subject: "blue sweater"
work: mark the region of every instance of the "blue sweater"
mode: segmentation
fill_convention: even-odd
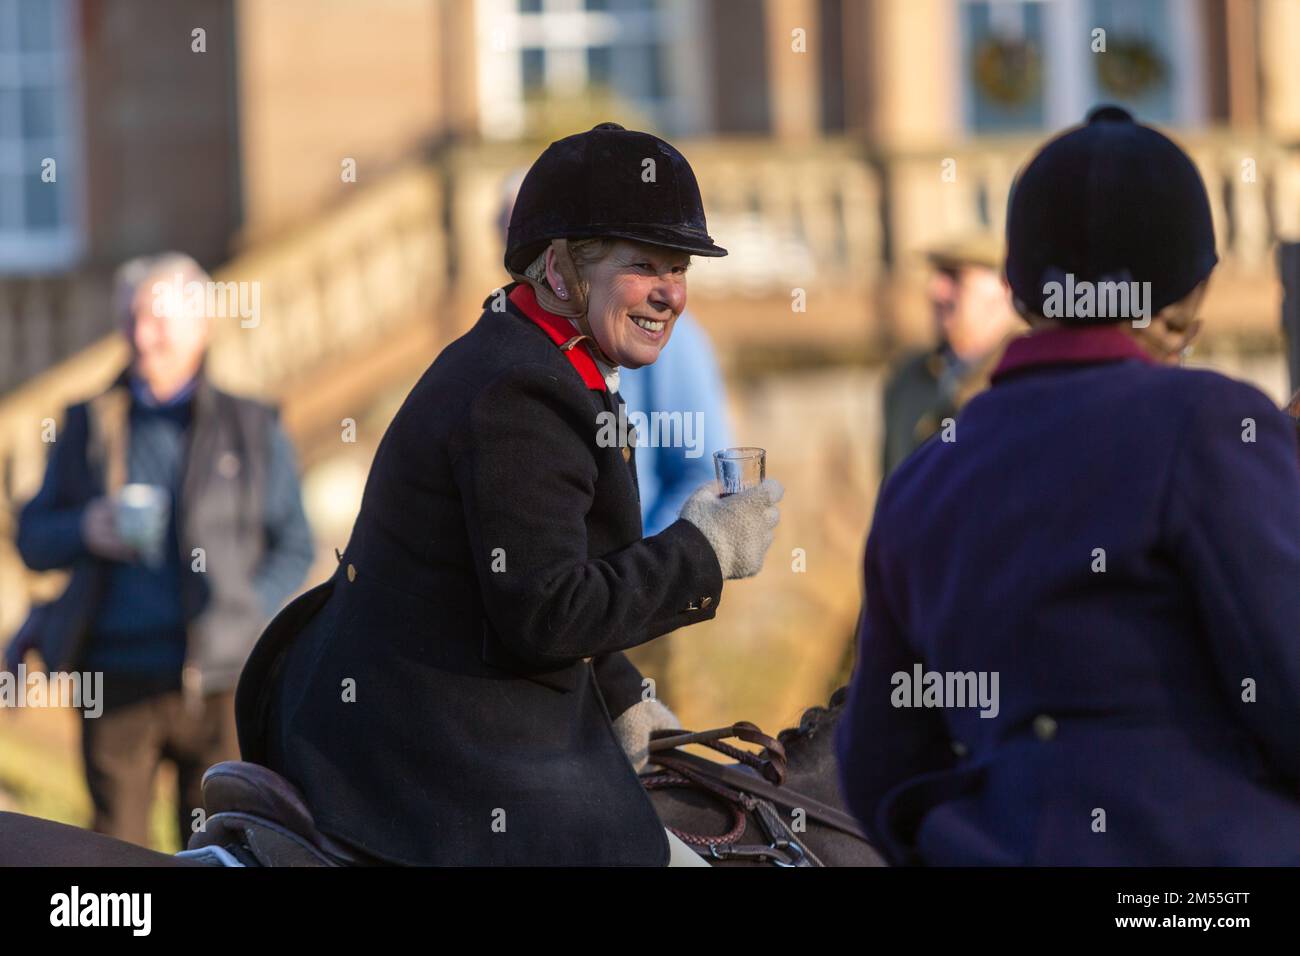
[[[722,378],[706,332],[685,312],[677,319],[670,342],[654,364],[637,369],[621,369],[619,391],[627,406],[628,415],[637,412],[647,415],[648,435],[638,426],[636,464],[645,536],[655,535],[674,522],[684,501],[700,484],[714,479],[713,452],[728,447],[732,442]],[[676,435],[668,427],[653,428],[653,412],[681,414],[683,425]],[[657,447],[652,441],[677,441],[670,447]],[[702,431],[694,431],[694,422],[702,423]]]
[[[180,672],[185,656],[186,634],[181,595],[181,570],[176,514],[176,504],[183,472],[186,436],[192,415],[193,385],[165,404],[156,404],[135,388],[129,416],[128,481],[164,487],[170,492],[170,518],[163,553],[163,564],[155,568],[141,562],[111,563],[102,605],[94,623],[86,664],[93,670],[147,672]]]

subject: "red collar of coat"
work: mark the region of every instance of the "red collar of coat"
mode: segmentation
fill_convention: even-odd
[[[524,315],[542,329],[556,346],[561,346],[579,333],[568,318],[550,312],[541,307],[531,286],[521,281],[508,297]],[[607,392],[607,384],[594,359],[587,349],[586,343],[582,342],[562,352],[589,388]]]
[[[1066,364],[1088,364],[1129,359],[1137,359],[1148,364],[1155,364],[1132,337],[1115,326],[1095,326],[1076,328],[1051,328],[1036,331],[1011,341],[991,377],[994,382],[1004,376],[1027,368]]]

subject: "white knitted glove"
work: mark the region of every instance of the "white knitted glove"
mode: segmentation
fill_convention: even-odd
[[[752,577],[761,569],[765,555],[774,538],[774,530],[779,520],[779,510],[774,506],[783,498],[784,490],[779,482],[769,478],[753,488],[725,497],[719,497],[715,483],[709,482],[696,489],[682,506],[679,516],[695,525],[707,538],[715,551],[725,580]]]
[[[663,729],[681,729],[682,725],[674,713],[656,699],[640,700],[614,720],[613,726],[620,744],[638,774],[645,768],[648,761],[650,735],[653,731]]]

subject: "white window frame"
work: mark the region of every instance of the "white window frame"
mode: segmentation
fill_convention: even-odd
[[[1093,102],[1090,91],[1090,34],[1095,24],[1089,23],[1091,0],[1023,0],[1043,5],[1044,62],[1044,132],[1080,123]],[[1170,121],[1173,126],[1193,127],[1205,124],[1208,114],[1202,44],[1203,25],[1200,18],[1200,4],[1183,0],[1165,0],[1170,20],[1171,48],[1181,53],[1170,62],[1173,115]],[[977,2],[1010,8],[1018,5],[1022,0],[954,0],[957,15],[951,18],[962,62],[955,78],[962,107],[963,129],[972,134],[979,134],[974,125],[974,95],[969,81],[970,71],[962,28],[962,8]]]
[[[520,53],[524,48],[540,48],[546,52],[546,86],[558,93],[583,91],[588,81],[586,49],[595,46],[617,45],[618,36],[655,37],[661,48],[664,85],[663,98],[637,102],[674,134],[694,135],[708,128],[712,122],[706,56],[706,5],[690,0],[657,0],[657,9],[641,12],[587,11],[582,0],[541,0],[541,13],[519,13],[516,0],[476,0],[477,64],[480,132],[486,139],[505,140],[518,138],[525,130],[525,98]]]
[[[85,173],[80,138],[82,111],[80,88],[80,56],[77,5],[73,0],[45,0],[53,18],[54,48],[51,54],[19,50],[16,54],[0,52],[0,87],[19,90],[33,82],[49,83],[55,87],[57,116],[51,149],[41,151],[56,161],[57,183],[49,186],[63,191],[57,229],[35,233],[27,228],[0,227],[0,274],[63,271],[75,264],[83,252],[85,235],[82,179]],[[20,114],[15,129],[0,129],[0,172],[40,179],[42,158],[34,159],[30,152],[31,140],[22,138]],[[0,30],[18,38],[18,0],[0,0]],[[24,215],[25,192],[20,186],[17,201],[20,217]]]

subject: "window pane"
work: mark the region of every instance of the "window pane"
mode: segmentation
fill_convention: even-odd
[[[649,69],[649,85],[650,95],[657,99],[665,97],[667,92],[664,80],[663,58],[666,54],[665,48],[659,44],[647,48],[647,53]]]
[[[17,139],[19,134],[19,94],[17,90],[0,88],[0,140],[10,140]]]
[[[39,175],[31,175],[24,178],[25,187],[25,218],[27,227],[34,230],[52,230],[58,225],[58,198],[60,186],[58,183],[47,183],[42,181]]]
[[[658,0],[584,0],[584,6],[586,10],[603,12],[612,11],[616,13],[646,11],[654,9]]]
[[[0,175],[0,231],[12,231],[20,229],[23,225],[20,221],[20,203],[23,184],[22,180],[19,176],[9,175]]]
[[[1092,0],[1093,22],[1106,30],[1106,52],[1090,54],[1090,90],[1094,101],[1118,102],[1132,109],[1139,119],[1146,121],[1170,121],[1173,117],[1173,54],[1168,40],[1172,30],[1168,8],[1164,0],[1126,0],[1122,4],[1110,0]]]
[[[19,16],[19,31],[21,48],[26,52],[49,52],[54,49],[53,6],[50,0],[19,0],[18,12]]]
[[[526,48],[521,51],[521,67],[523,84],[525,92],[542,87],[545,81],[545,54],[542,49],[534,48]]]
[[[22,136],[28,139],[53,136],[56,120],[56,102],[55,91],[50,88],[28,88],[22,90]]]
[[[1040,128],[1045,122],[1043,70],[1051,64],[1044,56],[1043,4],[1035,2],[989,2],[965,4],[962,20],[963,44],[968,73],[968,120],[977,132]]]
[[[586,50],[588,82],[593,85],[607,86],[611,83],[612,50],[608,47],[591,47]]]
[[[657,100],[665,95],[664,82],[660,59],[663,51],[659,45],[644,45],[620,47],[618,51],[621,67],[618,72],[620,92],[634,99],[643,100]]]
[[[16,0],[0,0],[0,54],[17,52],[18,46],[19,32],[16,28],[17,18]]]

